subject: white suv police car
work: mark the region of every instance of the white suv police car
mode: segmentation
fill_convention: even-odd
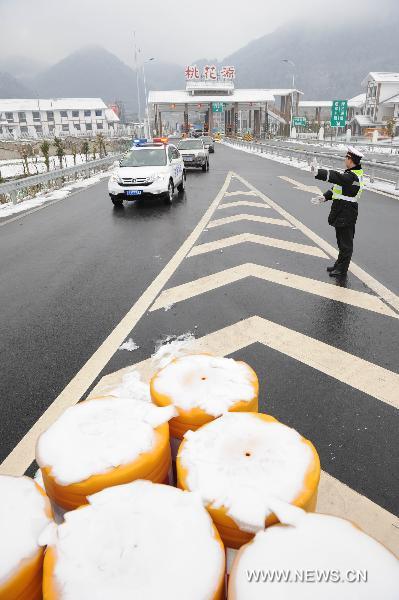
[[[184,192],[186,175],[183,160],[175,145],[160,143],[143,143],[133,147],[127,152],[110,178],[108,184],[108,191],[114,205],[121,206],[124,200],[134,200],[147,194],[155,196],[162,196],[166,203],[172,203],[176,188],[180,194]]]

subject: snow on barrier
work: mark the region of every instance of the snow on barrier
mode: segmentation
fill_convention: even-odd
[[[139,479],[146,479],[159,483],[168,482],[171,459],[170,452],[168,420],[175,414],[174,407],[159,408],[151,403],[140,398],[119,398],[112,397],[85,401],[67,409],[55,423],[39,437],[36,450],[36,459],[41,469],[47,494],[55,504],[65,509],[70,510],[87,503],[88,496],[108,487],[126,483]]]
[[[1,500],[0,521],[0,600],[42,600],[42,573],[44,550],[39,541],[40,535],[52,520],[50,503],[43,490],[31,479],[27,477],[16,477],[0,475],[0,496]]]
[[[222,600],[224,596],[224,575],[225,565],[224,550],[218,533],[197,495],[188,493],[169,486],[159,485],[146,481],[138,481],[133,483],[107,489],[90,497],[88,506],[65,514],[65,523],[50,529],[44,537],[49,546],[45,556],[43,586],[44,600],[77,600],[125,598],[175,600]]]
[[[235,551],[253,538],[256,532],[279,521],[274,507],[292,504],[310,511],[315,509],[320,472],[319,457],[313,445],[293,429],[284,425],[271,416],[258,413],[229,413],[195,431],[188,431],[178,453],[177,464],[178,485],[183,489],[199,493],[219,532],[228,552],[228,570]]]
[[[171,439],[172,459],[176,458],[178,448],[187,430],[195,430],[227,412],[257,412],[259,387],[257,375],[250,366],[241,361],[204,354],[184,356],[173,360],[153,376],[150,383],[150,391],[153,402],[160,407],[174,406],[178,414],[169,421]]]
[[[380,597],[386,600],[397,600],[399,588],[399,561],[383,546],[349,522],[340,518],[318,514],[310,514],[297,509],[290,514],[280,515],[281,524],[276,525],[259,532],[252,541],[242,547],[237,554],[229,580],[228,600],[304,600],[375,600]]]

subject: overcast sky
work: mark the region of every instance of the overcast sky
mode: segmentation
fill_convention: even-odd
[[[51,64],[84,45],[96,43],[102,45],[129,64],[133,63],[133,33],[136,29],[138,44],[147,57],[153,56],[164,61],[186,64],[203,57],[221,59],[253,40],[272,31],[289,20],[312,19],[321,26],[347,17],[356,24],[362,13],[370,17],[372,10],[387,10],[387,6],[398,9],[399,0],[308,0],[247,0],[243,2],[232,0],[92,0],[0,0],[0,56],[26,55]]]

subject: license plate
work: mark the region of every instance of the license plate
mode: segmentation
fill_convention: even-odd
[[[142,190],[127,190],[126,193],[126,195],[131,196],[141,195],[142,194]]]
[[[194,159],[191,157],[184,157],[184,161],[191,161]]]

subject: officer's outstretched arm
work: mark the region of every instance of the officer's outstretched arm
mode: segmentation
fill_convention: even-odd
[[[345,173],[341,173],[337,171],[333,170],[325,169],[318,169],[315,178],[323,181],[328,181],[334,184],[340,185],[340,186],[353,184],[353,182],[358,180],[357,175],[351,172]]]

